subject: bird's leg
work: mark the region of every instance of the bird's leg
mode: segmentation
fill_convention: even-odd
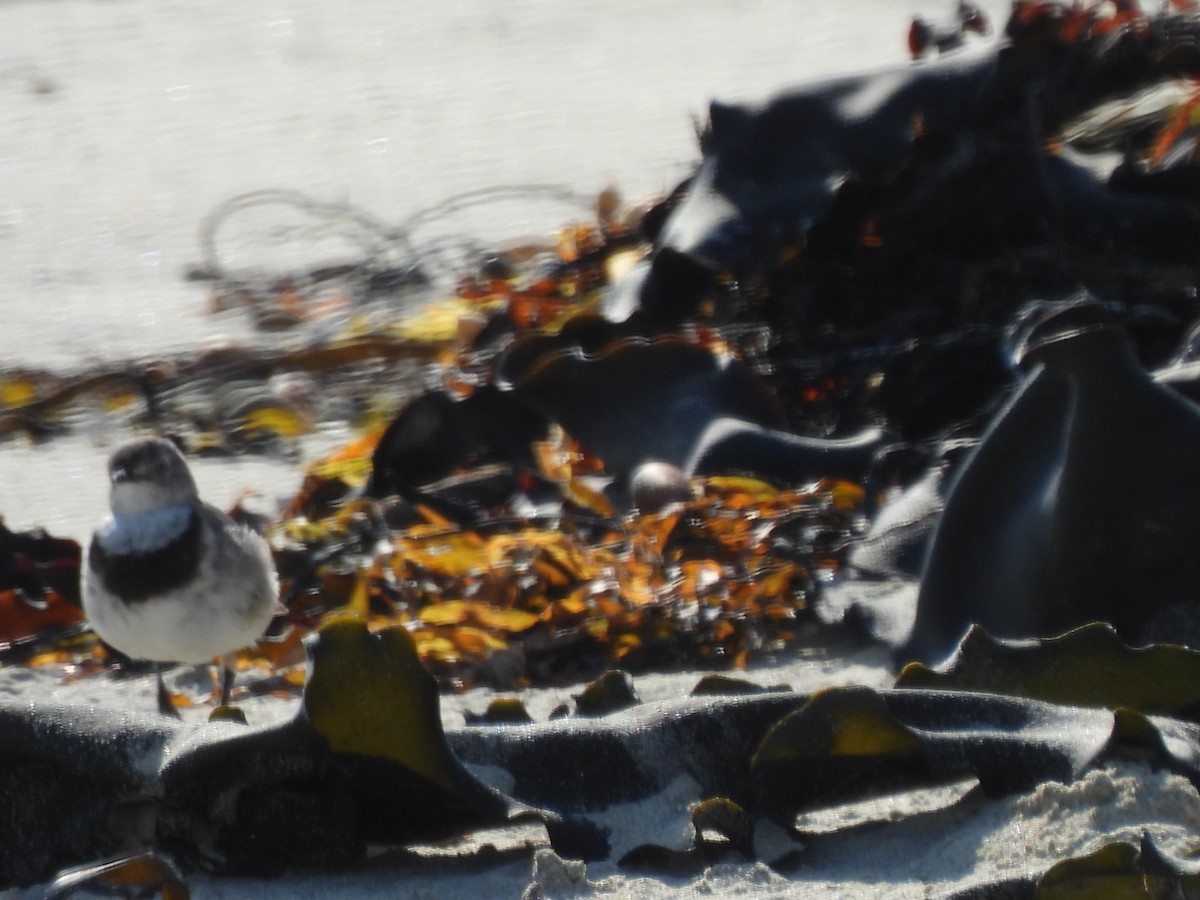
[[[228,706],[236,673],[236,654],[226,654],[221,657],[221,683],[220,706]]]
[[[236,676],[236,654],[230,654],[220,656],[221,672],[221,689],[219,705],[212,710],[209,716],[209,722],[217,721],[238,723],[244,725],[247,721],[244,713],[240,708],[229,706],[230,698],[234,681]]]
[[[163,671],[167,664],[156,661],[154,665],[157,683],[157,702],[160,713],[178,719],[182,718],[174,704],[163,680]]]

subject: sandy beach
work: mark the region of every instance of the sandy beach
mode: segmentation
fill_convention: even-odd
[[[670,190],[698,160],[694,123],[713,99],[757,101],[802,80],[906,62],[904,38],[912,14],[945,19],[947,3],[858,0],[841,6],[812,2],[706,0],[686,6],[613,0],[584,4],[471,0],[448,7],[380,2],[137,0],[11,0],[0,7],[0,25],[8,35],[0,59],[0,304],[6,324],[5,368],[39,367],[69,374],[100,362],[155,359],[229,340],[251,344],[288,341],[255,333],[242,315],[209,315],[205,287],[184,277],[201,259],[198,229],[211,211],[238,194],[275,187],[354,206],[385,222],[398,222],[455,194],[503,185],[559,184],[588,197],[611,185],[629,200]],[[1001,799],[902,796],[824,813],[811,830],[832,832],[807,849],[802,866],[780,874],[760,861],[715,866],[694,877],[643,876],[609,864],[560,861],[539,832],[474,836],[463,847],[535,845],[494,863],[446,861],[453,848],[432,848],[422,863],[383,854],[358,872],[289,874],[274,880],[189,876],[193,898],[338,897],[468,898],[941,897],[982,884],[1036,876],[1053,863],[1119,839],[1136,843],[1146,828],[1166,851],[1186,856],[1200,830],[1200,796],[1186,779],[1128,760],[1095,768],[1070,785],[1051,783]],[[84,542],[107,508],[104,460],[123,430],[100,424],[36,446],[17,436],[0,445],[0,515],[13,530],[37,527]],[[251,491],[250,506],[272,516],[295,493],[305,465],[353,435],[336,428],[304,439],[296,459],[246,457],[194,461],[202,496],[220,507]],[[751,668],[745,676],[762,684],[786,683],[800,693],[853,684],[883,689],[894,682],[891,656],[881,647],[840,655],[818,649]],[[63,669],[0,667],[0,697],[107,707],[152,707],[154,679],[67,678]],[[451,224],[487,244],[547,235],[579,212],[566,203],[521,200],[478,207]],[[635,688],[644,704],[670,700],[691,688],[694,673],[640,675]],[[454,730],[495,695],[481,689],[442,698],[443,724]],[[243,704],[252,722],[277,721],[292,715],[294,703],[261,697]],[[521,699],[539,722],[575,688],[527,690]],[[178,690],[207,691],[190,671],[176,670],[171,681]],[[265,245],[245,247],[246,267],[274,264]],[[833,831],[864,820],[880,827],[834,835]],[[632,827],[643,813],[632,807],[614,812]],[[36,888],[0,892],[3,897],[41,897]],[[981,3],[997,22],[1009,3]],[[187,718],[202,722],[208,709],[198,705]],[[686,820],[686,798],[673,813]]]

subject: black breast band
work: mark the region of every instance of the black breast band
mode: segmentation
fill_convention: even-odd
[[[128,602],[139,602],[180,587],[194,577],[199,566],[203,540],[201,516],[193,510],[189,515],[188,525],[180,535],[160,549],[145,553],[116,554],[106,551],[94,535],[91,541],[88,560],[92,576],[99,578],[109,592]]]

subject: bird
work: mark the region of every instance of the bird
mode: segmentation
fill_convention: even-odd
[[[208,664],[219,656],[222,665],[221,706],[227,707],[235,676],[234,653],[258,640],[279,611],[277,577],[268,545],[262,537],[202,500],[188,464],[175,444],[163,438],[138,438],[118,446],[108,461],[111,513],[93,533],[82,568],[81,601],[90,626],[105,643],[131,658],[155,663],[159,708],[164,713],[177,716],[162,679],[163,667],[170,663]]]

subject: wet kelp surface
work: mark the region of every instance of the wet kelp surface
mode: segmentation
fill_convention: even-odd
[[[971,663],[976,684],[964,690],[899,683],[895,689],[837,688],[810,696],[724,685],[719,697],[700,687],[688,698],[586,716],[582,696],[571,718],[530,724],[443,729],[437,710],[439,694],[406,629],[394,626],[372,632],[361,620],[328,623],[310,642],[311,672],[301,710],[280,725],[183,724],[157,716],[32,703],[0,704],[7,792],[22,823],[7,830],[6,882],[38,881],[80,859],[99,860],[153,846],[158,857],[135,856],[126,868],[90,865],[62,872],[51,893],[90,883],[182,884],[189,870],[255,875],[362,865],[373,848],[419,844],[492,827],[537,821],[551,847],[563,858],[616,861],[628,869],[681,875],[717,862],[760,858],[785,873],[805,864],[805,854],[840,839],[837,831],[805,829],[806,813],[886,793],[921,790],[967,779],[978,786],[953,804],[978,805],[1050,780],[1071,781],[1095,767],[1131,757],[1197,782],[1196,723],[1177,711],[1176,684],[1164,685],[1152,656],[1120,647],[1109,634],[1086,632],[1067,638],[1057,657],[1084,677],[1058,679],[1059,703],[1023,695],[1005,674]],[[1098,890],[1133,879],[1141,864],[1163,879],[1195,878],[1191,866],[1144,847],[1140,857],[1107,862],[1080,860],[1079,878],[1100,878]],[[1096,653],[1136,674],[1142,690],[1097,691],[1087,676]],[[1054,647],[1008,647],[1016,671]],[[1041,880],[1004,887],[1035,897],[1058,877],[1054,869]],[[505,773],[503,791],[479,780],[474,766]],[[401,871],[413,862],[401,854],[391,861]]]
[[[302,488],[276,518],[234,511],[270,536],[288,613],[242,663],[260,672],[249,689],[303,699],[301,711],[283,725],[192,724],[34,703],[1,705],[5,792],[3,884],[26,884],[114,855],[156,850],[118,870],[101,866],[64,872],[55,891],[95,879],[136,878],[179,892],[189,869],[250,874],[359,865],[371,846],[405,846],[520,820],[539,821],[558,855],[681,874],[724,859],[760,858],[786,872],[815,840],[802,818],[810,810],[967,779],[985,799],[1074,778],[1111,759],[1134,757],[1198,783],[1194,655],[1162,621],[1159,645],[1134,651],[1105,624],[1052,636],[997,612],[988,626],[1032,642],[1007,642],[970,630],[951,668],[904,667],[894,690],[847,687],[807,696],[717,676],[677,704],[638,704],[626,672],[738,668],[804,647],[876,634],[868,611],[823,615],[827,587],[852,575],[855,547],[872,546],[880,570],[919,571],[957,467],[994,455],[1014,420],[1055,435],[1121,435],[1121,405],[1083,403],[1113,370],[1088,349],[1099,329],[1129,342],[1123,372],[1157,370],[1155,390],[1192,395],[1200,201],[1195,189],[1193,95],[1174,81],[1200,69],[1200,18],[1182,3],[1162,10],[1018,2],[1000,38],[899,71],[802,87],[753,110],[713,105],[695,174],[660,203],[628,210],[609,192],[552,242],[495,250],[425,232],[438,218],[489,196],[460,197],[396,226],[294,193],[249,194],[219,208],[200,230],[204,262],[189,275],[207,288],[215,314],[250,317],[262,343],[68,373],[7,371],[0,382],[0,435],[42,441],[79,427],[170,433],[190,453],[291,454],[308,433],[335,423],[357,436],[307,469]],[[69,540],[0,530],[0,637],[10,664],[67,664],[76,678],[130,666],[90,637],[77,607],[79,547]],[[1152,834],[1002,888],[1017,897],[1193,883],[1193,867],[1162,852]],[[500,701],[469,728],[443,732],[438,690],[578,684],[593,679],[558,717],[534,723],[518,702]],[[1135,475],[1108,472],[1111,494],[1074,518],[1154,517],[1171,488]],[[635,835],[616,812],[663,803],[680,821],[660,835]],[[1018,502],[1068,470],[1057,455],[1020,455],[1034,470]],[[1055,633],[1139,604],[1121,596],[1056,623]],[[1064,350],[1066,378],[1053,381],[1029,339]],[[965,15],[933,44],[971,43],[978,21]],[[1151,553],[1148,575],[1188,576],[1179,559]],[[1040,390],[1056,402],[1020,417],[1021,399]],[[971,625],[925,607],[932,630]],[[1064,301],[1084,291],[1089,300],[1030,312],[1030,300]],[[503,791],[479,780],[484,769],[505,771]],[[956,522],[989,514],[959,501]],[[914,56],[929,50],[928,33],[914,29]],[[1043,571],[1052,586],[1080,573]]]

